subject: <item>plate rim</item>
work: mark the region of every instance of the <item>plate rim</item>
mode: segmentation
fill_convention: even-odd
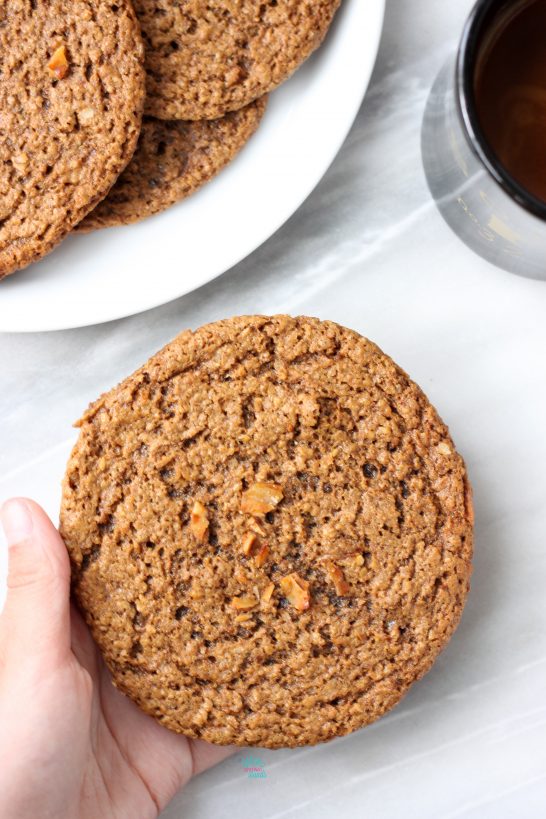
[[[29,326],[21,326],[19,314],[17,318],[18,326],[14,327],[8,315],[3,316],[0,311],[0,333],[26,334],[45,332],[56,332],[93,327],[145,313],[189,295],[222,276],[261,247],[296,214],[318,185],[337,157],[355,121],[368,89],[377,58],[384,25],[386,0],[373,0],[373,19],[375,24],[373,30],[368,32],[369,46],[367,63],[361,74],[361,80],[358,93],[354,94],[347,108],[344,126],[340,127],[334,143],[321,165],[320,170],[289,204],[287,208],[280,208],[276,218],[265,222],[263,230],[255,233],[249,246],[239,247],[229,258],[219,271],[205,272],[187,287],[182,286],[178,291],[171,294],[162,293],[156,300],[147,301],[146,305],[136,309],[132,306],[125,312],[118,301],[113,309],[104,311],[101,315],[71,322],[68,315],[53,321],[32,321]],[[363,0],[351,0],[359,5]]]

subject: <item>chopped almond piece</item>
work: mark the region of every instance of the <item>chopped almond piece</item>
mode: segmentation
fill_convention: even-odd
[[[258,605],[258,601],[254,597],[248,596],[243,596],[239,597],[234,597],[231,602],[231,605],[236,609],[240,611],[248,611],[254,608]]]
[[[298,611],[302,612],[308,609],[310,604],[309,583],[302,578],[295,572],[294,572],[281,579],[280,583],[282,591],[285,596],[289,601]]]
[[[69,65],[65,46],[61,45],[54,52],[48,66],[50,74],[53,78],[61,80],[65,78],[69,69]]]
[[[346,595],[350,592],[350,587],[346,581],[342,571],[336,564],[329,560],[326,564],[326,571],[330,580],[334,585],[337,595],[342,596]]]
[[[266,561],[269,554],[269,547],[265,544],[263,544],[255,555],[255,563],[258,568],[262,567]]]
[[[262,593],[261,598],[263,602],[267,603],[269,602],[271,598],[275,588],[275,584],[274,583],[270,583],[266,587]]]
[[[238,624],[248,622],[252,620],[252,614],[247,612],[246,613],[242,613],[238,615],[234,618],[234,622]]]
[[[258,482],[254,484],[243,494],[241,504],[241,512],[260,517],[275,509],[284,496],[281,487],[275,484],[262,482]]]
[[[353,562],[355,566],[360,567],[365,563],[363,555],[359,553],[354,556]]]
[[[198,501],[196,501],[193,506],[190,517],[190,528],[195,538],[200,542],[204,542],[209,526],[209,522],[205,507]]]
[[[257,538],[256,534],[250,532],[245,535],[243,539],[242,548],[243,553],[248,557],[252,553],[254,544],[255,544]]]

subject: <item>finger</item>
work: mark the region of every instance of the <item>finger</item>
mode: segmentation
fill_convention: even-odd
[[[240,749],[233,746],[216,746],[208,743],[202,740],[190,740],[192,746],[193,768],[193,775],[197,775],[220,762],[233,754]]]
[[[0,646],[5,660],[26,665],[30,662],[55,664],[67,656],[70,650],[69,585],[70,571],[68,556],[62,539],[45,513],[38,505],[28,499],[12,499],[3,505],[0,516],[8,547],[8,574],[6,603],[0,619]]]
[[[97,675],[99,671],[98,651],[95,643],[81,613],[72,601],[70,608],[71,632],[71,649],[73,654],[80,665],[93,677]]]

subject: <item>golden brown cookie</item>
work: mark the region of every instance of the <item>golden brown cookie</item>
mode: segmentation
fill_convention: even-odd
[[[84,416],[64,482],[61,523],[72,564],[74,592],[118,687],[169,728],[216,743],[276,747],[312,744],[356,730],[381,716],[428,670],[457,625],[468,592],[472,551],[472,504],[465,468],[446,428],[420,389],[376,345],[339,325],[310,318],[238,317],[183,333],[133,375],[97,401]]]
[[[159,212],[194,193],[231,161],[256,130],[265,110],[267,98],[263,97],[237,112],[233,112],[218,120],[208,121],[165,121],[145,117],[137,149],[131,161],[108,195],[76,228],[80,233],[95,229],[132,223]]]
[[[211,3],[200,0],[135,0],[134,4],[141,23],[146,46],[146,65],[148,81],[147,113],[158,118],[186,120],[215,119],[244,106],[275,88],[290,76],[323,40],[341,0],[275,0],[259,3],[254,0],[221,0]]]
[[[116,0],[115,4],[101,0],[11,0],[0,7],[0,279],[45,255],[104,197],[133,154],[139,134],[145,90],[142,43],[138,23],[129,0]]]

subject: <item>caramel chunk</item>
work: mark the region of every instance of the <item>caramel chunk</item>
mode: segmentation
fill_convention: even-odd
[[[266,586],[261,595],[261,599],[264,603],[268,603],[270,601],[274,591],[275,587],[275,583],[271,583]]]
[[[244,535],[242,546],[242,551],[246,556],[250,556],[253,550],[257,538],[256,534],[250,532]]]
[[[259,568],[263,566],[269,554],[269,547],[265,544],[260,544],[256,534],[249,532],[243,538],[242,550],[246,557],[254,556],[255,565]]]
[[[253,518],[251,518],[248,524],[250,529],[257,534],[262,536],[266,535],[266,531],[262,525],[258,521]]]
[[[327,575],[334,586],[337,596],[343,596],[348,594],[350,590],[350,586],[346,581],[342,570],[332,561],[327,561],[325,566]]]
[[[266,561],[269,554],[269,547],[265,544],[263,544],[256,553],[254,560],[255,560],[255,564],[259,569],[263,566]]]
[[[281,579],[280,584],[283,594],[288,600],[298,611],[302,612],[308,609],[310,604],[309,583],[302,578],[295,572],[294,572]]]
[[[243,612],[234,618],[234,622],[238,624],[243,624],[253,620],[253,618],[251,613],[247,612]]]
[[[283,498],[283,492],[281,487],[275,484],[262,482],[257,482],[250,487],[242,496],[241,509],[243,513],[259,517],[263,516],[269,512],[274,510]]]
[[[196,501],[193,506],[190,517],[190,527],[193,535],[199,542],[203,542],[205,540],[209,526],[209,522],[205,508],[202,503]]]
[[[48,69],[51,77],[60,80],[64,79],[68,73],[69,69],[69,65],[67,57],[66,47],[64,45],[60,45],[54,52],[48,65]]]
[[[231,605],[236,609],[240,611],[249,611],[257,606],[258,602],[254,597],[248,596],[242,596],[240,597],[234,597],[231,602]]]
[[[237,582],[243,585],[247,585],[249,581],[246,575],[242,569],[241,568],[237,568],[234,573],[234,577]]]

